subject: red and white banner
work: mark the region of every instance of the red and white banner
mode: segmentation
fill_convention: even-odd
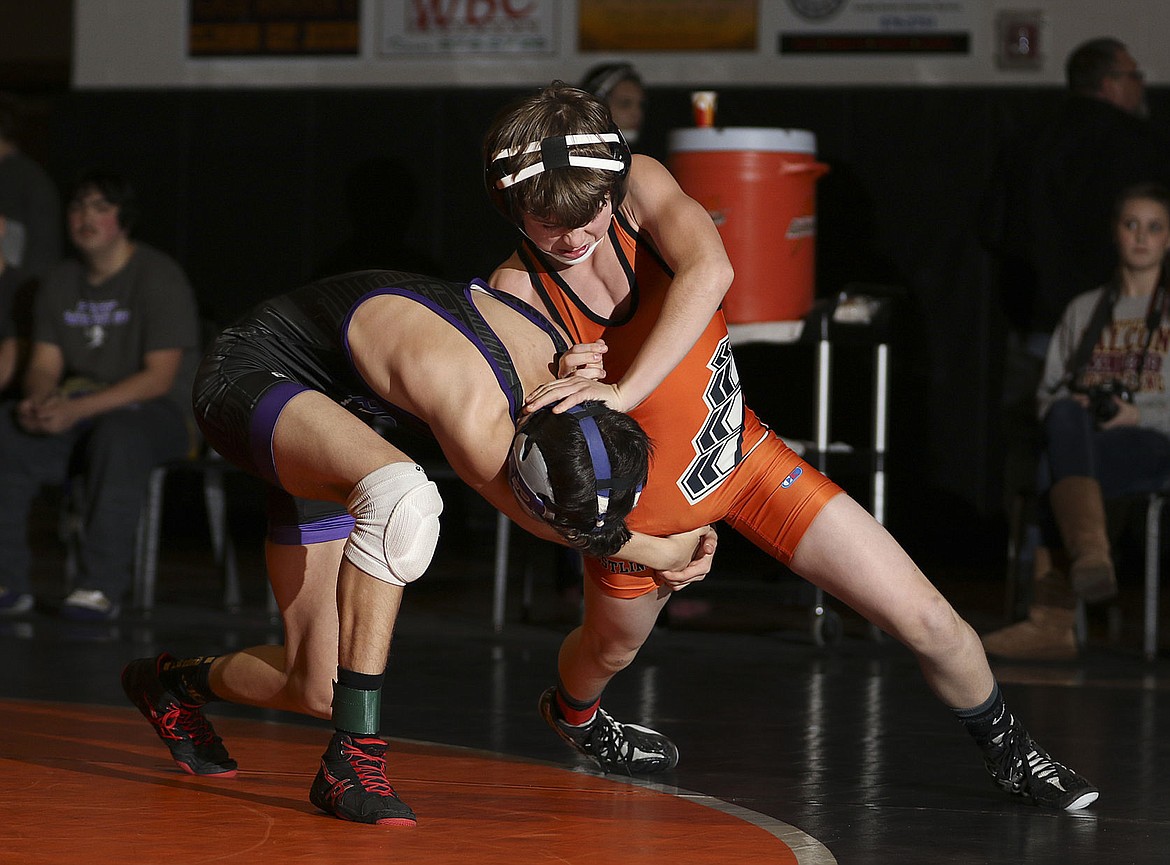
[[[557,50],[556,0],[381,0],[381,52],[386,55],[407,54],[492,54],[509,53],[538,54],[553,53]]]

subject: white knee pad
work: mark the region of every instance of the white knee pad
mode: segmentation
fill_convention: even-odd
[[[357,484],[346,503],[347,509],[355,519],[355,526],[347,542],[344,553],[347,559],[362,570],[386,582],[403,586],[422,575],[431,562],[437,544],[442,501],[435,484],[429,480],[421,466],[413,463],[394,463],[371,472]]]

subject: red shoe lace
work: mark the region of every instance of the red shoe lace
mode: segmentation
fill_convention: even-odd
[[[156,716],[159,729],[164,736],[176,740],[189,740],[198,745],[213,744],[217,739],[212,728],[200,711],[176,704],[164,713]]]
[[[386,776],[384,757],[367,753],[355,745],[345,742],[342,745],[342,754],[353,768],[363,789],[381,796],[392,796],[396,795]]]

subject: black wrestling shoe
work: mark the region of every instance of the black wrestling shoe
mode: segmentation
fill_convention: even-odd
[[[619,723],[599,707],[592,721],[582,726],[571,726],[563,720],[556,702],[556,687],[551,687],[542,694],[539,704],[541,714],[549,725],[563,740],[580,753],[594,760],[604,772],[614,771],[626,774],[646,774],[667,771],[677,766],[679,756],[677,748],[665,735],[640,725]]]
[[[384,825],[415,826],[416,818],[411,808],[398,797],[385,774],[386,741],[374,736],[353,736],[336,730],[321,760],[321,765],[310,791],[310,801],[318,808],[341,819],[361,823]]]
[[[1019,725],[1013,724],[992,743],[992,748],[986,753],[985,764],[997,787],[1015,795],[1020,796],[1041,807],[1069,811],[1081,810],[1098,799],[1099,790],[1085,779],[1052,758]]]
[[[122,670],[121,681],[125,694],[151,724],[157,734],[167,746],[175,762],[187,773],[200,776],[233,777],[237,774],[237,763],[229,755],[221,740],[198,706],[186,704],[162,685],[158,674],[159,666],[173,658],[164,652],[156,658],[145,658],[132,661]]]

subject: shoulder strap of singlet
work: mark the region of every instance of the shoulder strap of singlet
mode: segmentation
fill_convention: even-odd
[[[555,268],[550,266],[546,257],[531,241],[523,239],[517,251],[528,274],[532,286],[560,327],[575,337],[581,337],[571,311],[567,317],[561,308],[562,304],[576,310],[589,320],[604,327],[616,323],[593,312]],[[549,293],[549,286],[545,279],[555,287],[564,298],[558,304]],[[619,248],[618,255],[633,288],[632,269],[625,265],[625,257]],[[609,232],[612,244],[617,248],[618,241],[611,222]]]
[[[508,306],[525,317],[548,334],[557,352],[560,353],[568,349],[569,345],[558,328],[541,312],[520,298],[495,288],[477,277],[470,282],[470,288],[484,292]]]
[[[550,269],[546,267],[531,253],[527,240],[522,240],[517,249],[518,254],[529,276],[530,282],[534,290],[544,303],[545,307],[553,317],[557,325],[567,332],[571,333],[575,330],[566,322],[549,294],[544,282],[540,277],[540,273],[551,274]],[[561,285],[561,290],[565,290],[567,286]]]
[[[524,399],[523,387],[510,355],[503,343],[480,314],[471,297],[475,291],[486,293],[520,314],[547,334],[557,355],[563,354],[570,346],[554,325],[537,310],[523,300],[496,289],[479,279],[473,279],[464,290],[468,310],[475,314],[467,318],[476,335],[475,343],[488,361],[509,398],[510,409],[513,419],[517,418]]]
[[[562,329],[575,336],[580,336],[574,322],[565,320],[559,306],[550,295],[544,277],[554,284],[564,298],[564,303],[576,310],[587,319],[603,327],[619,327],[627,323],[637,310],[639,290],[632,256],[626,252],[626,243],[632,251],[636,249],[638,241],[626,222],[624,229],[612,219],[607,232],[630,288],[631,302],[625,315],[619,319],[607,319],[597,314],[584,303],[559,273],[549,266],[538,248],[527,239],[523,239],[517,249],[517,253],[529,276],[531,285]]]
[[[614,214],[614,221],[621,232],[627,237],[631,239],[635,247],[640,247],[648,252],[667,275],[673,278],[674,274],[672,268],[668,265],[652,242],[642,233],[634,229],[624,214],[619,211]],[[626,256],[621,256],[623,264],[632,270],[632,265],[626,261]]]

